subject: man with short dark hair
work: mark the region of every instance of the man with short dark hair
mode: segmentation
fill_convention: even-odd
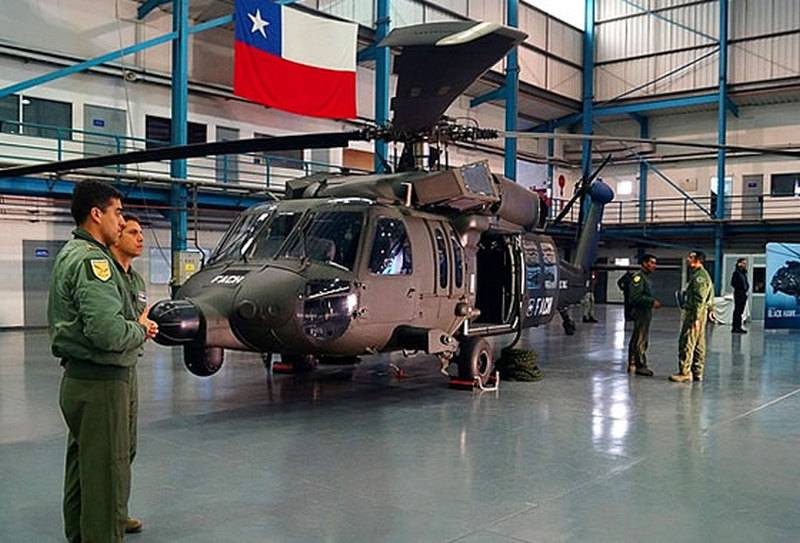
[[[640,269],[632,275],[628,289],[631,314],[634,324],[633,331],[629,342],[628,361],[628,373],[633,372],[637,375],[652,377],[654,372],[648,367],[646,353],[649,341],[649,330],[652,317],[652,311],[661,307],[661,303],[653,296],[650,276],[655,270],[657,266],[657,261],[655,256],[651,254],[645,254],[640,259]]]
[[[742,318],[748,297],[749,285],[747,274],[747,259],[743,258],[739,258],[736,264],[736,268],[731,277],[731,283],[734,293],[734,307],[732,332],[737,333],[746,334],[747,332],[742,325]]]
[[[125,212],[123,216],[125,224],[118,241],[109,248],[115,259],[118,268],[127,286],[127,292],[136,315],[140,315],[145,312],[147,305],[147,298],[146,285],[144,279],[132,266],[133,259],[141,256],[144,248],[144,238],[140,220],[136,215]],[[130,406],[129,411],[130,461],[132,465],[136,454],[137,443],[138,407],[138,380],[136,366],[132,366],[130,370],[129,383],[129,394]],[[125,527],[125,533],[137,533],[142,531],[143,525],[141,520],[128,516]],[[144,352],[140,349],[139,357]]]
[[[63,506],[65,534],[69,542],[121,542],[126,524],[130,473],[129,452],[129,386],[130,368],[136,363],[139,350],[146,339],[156,336],[158,326],[143,315],[136,315],[123,280],[107,247],[118,241],[123,225],[121,195],[111,186],[97,181],[89,180],[76,184],[70,209],[77,226],[72,238],[57,255],[51,278],[48,303],[48,318],[52,353],[59,358],[64,369],[59,398],[60,407],[68,429]]]
[[[669,379],[674,382],[703,381],[706,348],[705,327],[712,309],[714,290],[714,286],[710,276],[704,267],[706,257],[702,251],[693,251],[688,254],[686,259],[689,269],[689,277],[683,297],[683,317],[679,341],[679,369],[678,373],[671,375]]]

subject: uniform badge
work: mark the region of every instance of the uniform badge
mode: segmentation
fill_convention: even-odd
[[[111,277],[111,271],[109,261],[105,259],[90,259],[90,268],[94,276],[98,279],[104,282],[108,281]]]
[[[635,283],[638,284],[641,280],[641,276],[635,275],[632,280],[634,284]]]

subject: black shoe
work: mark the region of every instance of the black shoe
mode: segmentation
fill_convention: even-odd
[[[637,375],[649,377],[651,377],[655,374],[653,372],[650,368],[644,367],[640,367],[642,368],[636,368],[635,373]]]
[[[743,329],[734,329],[733,328],[732,333],[744,334],[747,334],[747,331]]]

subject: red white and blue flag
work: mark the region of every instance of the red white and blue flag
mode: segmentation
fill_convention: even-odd
[[[356,63],[357,25],[314,16],[293,8],[275,3],[271,0],[236,0],[235,23],[234,94],[273,107],[299,114],[327,118],[352,118],[356,116]]]

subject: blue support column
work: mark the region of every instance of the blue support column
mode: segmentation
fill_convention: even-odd
[[[387,124],[389,117],[389,94],[390,72],[390,49],[386,47],[377,47],[375,53],[376,64],[375,73],[375,121],[378,126],[383,126]],[[377,44],[381,42],[389,32],[390,28],[389,5],[389,0],[377,0],[376,34],[375,39]],[[385,165],[388,160],[388,143],[384,140],[375,140],[375,147],[374,168],[376,172],[381,173],[385,172]]]
[[[173,32],[177,35],[172,45],[172,98],[171,145],[185,145],[188,141],[188,78],[189,0],[173,0]],[[176,252],[185,250],[187,246],[188,228],[188,192],[185,184],[172,184],[170,195],[171,246],[174,274],[176,263]],[[170,171],[172,178],[184,179],[188,176],[186,160],[172,160]]]
[[[646,211],[648,175],[648,170],[649,170],[647,162],[641,160],[640,164],[639,179],[639,222],[643,223],[646,222]],[[640,132],[639,136],[642,138],[649,138],[649,118],[642,116],[636,117],[640,127]]]
[[[547,189],[550,196],[553,197],[554,166],[552,161],[554,156],[555,150],[555,140],[551,137],[547,142]]]
[[[518,47],[515,46],[507,56],[505,87],[506,94],[505,113],[505,130],[514,133],[517,129],[517,106],[519,82]],[[504,174],[508,179],[516,180],[517,174],[517,138],[505,138]],[[519,27],[519,0],[508,0],[507,7],[507,26],[514,28]]]
[[[718,142],[721,146],[726,144],[727,119],[728,104],[727,81],[728,48],[728,0],[719,0],[720,32],[719,84],[718,109]],[[715,267],[714,282],[717,295],[721,293],[722,279],[722,266],[724,237],[724,230],[722,222],[725,218],[725,198],[726,156],[725,148],[718,151],[716,217],[718,222],[715,233]]]
[[[593,120],[593,97],[594,39],[595,0],[585,0],[585,26],[583,42],[583,88],[582,133],[589,136],[592,132]],[[582,148],[582,175],[585,180],[591,173],[591,165],[592,145],[589,140],[584,140]]]

